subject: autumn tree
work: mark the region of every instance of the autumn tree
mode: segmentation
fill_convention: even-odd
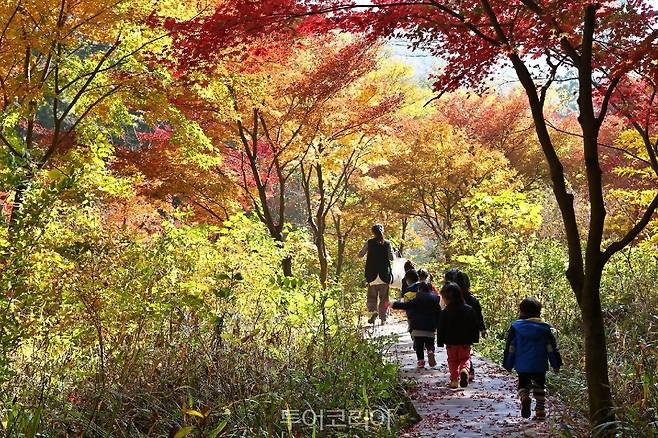
[[[294,85],[299,79],[302,70],[295,68],[295,63],[300,63],[307,52],[300,48],[296,56],[289,58],[282,56],[270,60],[268,69],[256,68],[245,69],[233,58],[228,58],[214,64],[212,71],[203,71],[203,82],[195,81],[191,86],[194,94],[184,93],[176,99],[176,105],[184,112],[198,120],[223,154],[223,164],[215,167],[215,172],[228,175],[242,191],[242,199],[248,207],[266,226],[272,238],[283,246],[286,240],[288,203],[287,199],[289,183],[298,170],[300,163],[310,146],[302,141],[303,136],[313,137],[317,129],[311,116],[317,108],[312,95],[306,100],[295,92]],[[292,276],[292,256],[283,258],[282,268],[285,276]]]
[[[136,119],[141,119],[150,106],[149,99],[142,91],[145,83],[161,83],[163,71],[148,65],[147,50],[160,50],[165,42],[167,31],[146,26],[149,14],[160,9],[156,3],[148,0],[136,2],[116,1],[81,1],[59,0],[33,2],[5,1],[0,8],[2,34],[0,38],[0,153],[10,172],[2,183],[12,194],[13,206],[9,221],[10,231],[14,234],[29,224],[28,212],[23,208],[27,192],[38,186],[59,190],[69,187],[83,166],[102,166],[111,157],[116,141]],[[152,96],[155,101],[159,95],[156,88]]]
[[[408,124],[401,143],[385,165],[374,167],[369,174],[376,182],[370,192],[371,196],[393,211],[420,219],[432,232],[447,263],[451,263],[456,227],[470,227],[470,218],[466,204],[479,192],[492,193],[509,186],[514,179],[514,172],[508,170],[509,164],[501,152],[487,148],[470,140],[463,132],[449,125],[437,123],[435,117],[425,117]]]
[[[606,224],[606,230],[609,235],[619,239],[623,238],[627,230],[640,221],[645,211],[645,206],[651,203],[654,197],[656,184],[658,177],[652,168],[651,157],[647,152],[646,141],[638,130],[631,128],[621,132],[613,143],[614,149],[609,150],[602,158],[602,167],[608,171],[608,177],[604,180],[607,196],[607,208],[609,215]],[[638,234],[638,239],[645,239],[652,238],[656,230],[656,217],[648,220],[646,228]]]
[[[569,260],[566,276],[579,304],[583,319],[590,415],[594,425],[612,424],[614,408],[609,382],[605,326],[601,310],[600,287],[603,268],[610,258],[633,241],[651,218],[658,204],[658,197],[648,204],[640,220],[619,239],[609,244],[605,238],[606,209],[600,154],[599,136],[609,113],[624,84],[639,74],[633,70],[639,65],[651,72],[655,63],[656,15],[647,1],[593,3],[586,1],[551,0],[540,2],[529,0],[514,2],[487,0],[467,2],[445,1],[409,1],[377,0],[368,4],[356,4],[350,1],[330,0],[310,3],[292,0],[270,0],[261,2],[234,1],[232,8],[245,8],[240,20],[251,23],[248,28],[278,31],[287,24],[303,22],[315,27],[315,31],[327,31],[329,23],[377,37],[394,36],[408,40],[413,47],[422,47],[445,62],[445,66],[435,78],[435,89],[440,93],[453,91],[461,87],[481,90],[486,87],[487,80],[504,65],[515,73],[526,94],[537,138],[549,169],[550,182],[563,221]],[[574,204],[574,196],[566,181],[564,164],[557,151],[554,134],[546,121],[547,99],[550,88],[569,81],[574,84],[589,207],[589,213],[584,223],[578,221]],[[200,25],[205,29],[213,29],[221,36],[224,31],[211,16]],[[324,13],[329,17],[326,21],[310,22],[302,18],[320,16]],[[644,120],[644,114],[633,118]],[[656,152],[647,150],[649,157]],[[647,88],[640,93],[646,97]]]
[[[309,153],[300,164],[300,176],[306,204],[308,226],[312,233],[318,256],[321,285],[326,286],[329,275],[329,253],[326,240],[329,215],[340,204],[344,205],[349,194],[353,175],[357,172],[372,149],[373,143],[381,139],[391,125],[392,118],[402,102],[402,89],[395,89],[396,78],[391,77],[389,81],[382,81],[382,76],[393,72],[387,69],[378,69],[378,48],[352,42],[329,57],[319,71],[331,71],[337,78],[323,83],[332,84],[334,90],[323,102],[317,113],[317,131],[314,137],[305,138],[309,145]],[[339,244],[337,258],[343,257],[345,234],[338,229]],[[320,83],[320,79],[309,73],[306,78],[310,84]],[[340,221],[334,216],[334,224],[340,228]]]
[[[182,95],[176,101],[177,106],[191,117],[195,117],[223,151],[224,161],[215,171],[234,176],[234,182],[241,187],[248,207],[267,227],[272,237],[283,245],[286,240],[290,185],[300,170],[306,183],[307,206],[315,202],[315,176],[312,191],[309,176],[303,165],[312,155],[314,160],[330,148],[335,148],[339,140],[346,139],[355,144],[358,131],[365,134],[364,127],[369,126],[394,106],[395,97],[378,96],[370,89],[362,90],[363,103],[352,112],[347,111],[348,98],[358,96],[356,92],[347,90],[376,67],[376,48],[370,41],[356,42],[330,36],[299,40],[292,50],[277,51],[277,57],[267,52],[267,68],[256,67],[245,69],[243,65],[228,59],[215,65],[214,70],[202,73],[207,80],[193,85],[194,95]],[[309,219],[308,223],[320,248],[324,248],[324,225],[315,226],[316,222]],[[328,255],[319,248],[321,271],[326,284]],[[286,257],[283,266],[284,275],[292,275],[292,257]],[[321,216],[323,222],[333,205],[334,201],[323,204]],[[344,173],[353,173],[358,160],[348,160]],[[338,177],[339,187],[345,184],[344,178]],[[361,148],[368,143],[364,137],[360,140]],[[335,195],[343,191],[335,186]]]
[[[135,186],[138,194],[149,200],[153,206],[166,212],[170,210],[190,208],[195,212],[195,220],[202,220],[209,223],[220,223],[228,219],[241,206],[234,197],[235,186],[229,175],[222,171],[223,158],[220,150],[211,144],[212,138],[207,138],[202,130],[186,128],[196,133],[195,138],[176,139],[174,129],[167,125],[136,133],[134,145],[117,148],[116,157],[112,164],[115,174],[136,179]],[[190,122],[183,122],[175,131],[180,134]]]
[[[304,63],[299,52],[332,37],[323,36],[313,26],[322,23],[325,30],[332,25],[322,16],[308,16],[291,23],[286,20],[275,19],[276,25],[265,32],[260,20],[285,11],[287,5],[273,5],[272,10],[265,3],[221,1],[192,19],[159,19],[171,32],[175,43],[172,60],[168,63],[188,84],[194,94],[184,93],[177,98],[177,105],[211,131],[223,131],[223,139],[226,162],[225,169],[234,174],[250,209],[266,226],[272,238],[283,246],[286,240],[287,186],[300,165],[299,157],[306,155],[300,148],[299,139],[315,128],[307,122],[316,107],[300,100],[286,100],[291,84],[295,83],[295,67]],[[292,276],[292,256],[282,259],[282,269],[285,276]],[[319,83],[317,91],[322,92],[323,83]]]
[[[542,154],[540,146],[533,134],[534,126],[525,95],[517,88],[504,93],[491,92],[481,95],[470,92],[459,91],[444,95],[432,104],[441,119],[451,126],[460,130],[475,142],[502,153],[516,171],[523,177],[522,181],[525,187],[535,187],[548,178],[546,166],[537,166]]]

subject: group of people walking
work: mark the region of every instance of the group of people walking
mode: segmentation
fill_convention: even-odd
[[[388,308],[405,310],[418,367],[424,370],[426,363],[432,368],[437,365],[435,348],[445,346],[450,377],[447,386],[454,390],[467,387],[475,378],[475,371],[472,361],[472,346],[488,335],[481,306],[477,298],[472,294],[469,276],[459,269],[450,269],[445,272],[441,288],[437,289],[432,282],[432,276],[424,269],[417,269],[410,260],[405,263],[400,298],[391,304],[389,300],[389,288],[394,279],[391,263],[396,258],[391,243],[384,238],[384,227],[378,224],[372,227],[373,237],[366,242],[359,254],[360,258],[367,255],[365,273],[368,283],[367,308],[370,313],[369,323],[374,324],[377,318],[386,323]],[[546,417],[545,400],[546,375],[549,363],[556,373],[563,364],[551,326],[541,320],[541,303],[533,297],[527,297],[519,304],[519,319],[513,322],[508,330],[503,365],[508,371],[515,369],[518,375],[518,391],[522,417],[527,418],[531,416],[531,393],[535,400],[535,419],[542,420]]]

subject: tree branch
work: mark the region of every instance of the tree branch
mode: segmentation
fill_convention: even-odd
[[[599,114],[596,120],[597,126],[599,128],[601,127],[606,116],[608,109],[610,100],[615,89],[621,79],[621,76],[617,76],[613,78],[604,96]]]
[[[622,239],[611,244],[604,252],[602,256],[603,260],[603,263],[607,262],[615,253],[623,249],[635,239],[649,223],[658,207],[658,193],[657,193],[640,220]]]

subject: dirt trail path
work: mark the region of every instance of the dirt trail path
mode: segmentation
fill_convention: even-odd
[[[416,358],[405,320],[375,328],[379,334],[399,334],[399,341],[390,352],[391,358],[401,364],[402,379],[416,383],[409,391],[413,404],[422,418],[420,422],[400,435],[404,437],[506,437],[543,437],[560,436],[555,432],[551,432],[551,413],[557,412],[558,407],[550,397],[547,401],[547,408],[550,417],[545,423],[521,418],[516,393],[516,382],[515,375],[508,373],[500,367],[475,355],[476,379],[466,389],[454,390],[445,387],[449,379],[445,348],[439,348],[437,352],[437,366],[433,369],[420,370],[416,368]]]

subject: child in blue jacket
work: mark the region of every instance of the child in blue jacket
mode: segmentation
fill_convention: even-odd
[[[514,321],[509,329],[504,354],[503,367],[509,371],[516,369],[518,376],[518,393],[521,403],[521,414],[523,418],[529,418],[531,414],[531,408],[530,389],[536,402],[535,409],[535,419],[544,420],[546,416],[545,405],[545,394],[546,374],[549,362],[554,371],[558,372],[563,363],[550,325],[540,319],[542,305],[536,298],[527,297],[520,304],[520,319]]]

